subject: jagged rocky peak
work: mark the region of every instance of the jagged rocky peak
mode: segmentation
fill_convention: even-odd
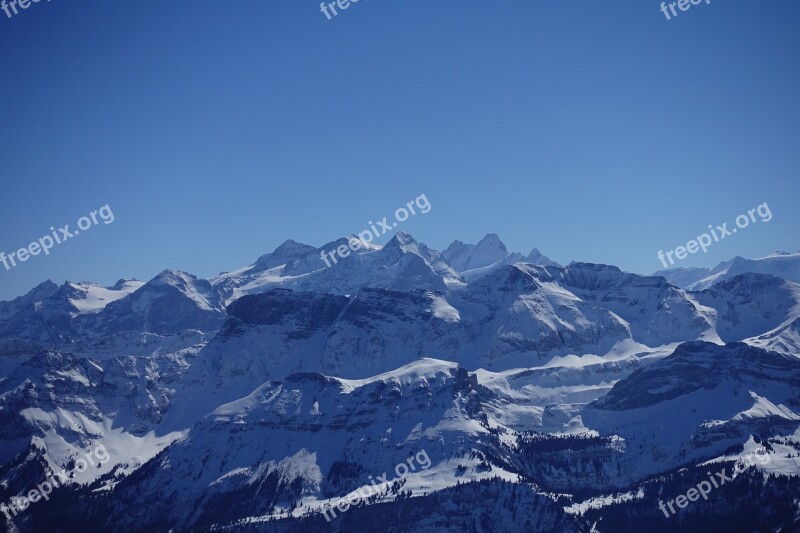
[[[392,249],[400,249],[406,252],[418,253],[420,244],[413,236],[403,231],[398,231],[387,243],[384,248],[385,252]]]
[[[540,252],[537,248],[533,248],[532,250],[526,258],[526,261],[532,264],[542,266],[560,266],[558,263],[552,260]]]
[[[492,268],[517,262],[525,262],[541,266],[560,266],[541,253],[538,249],[534,248],[528,256],[515,252],[509,252],[505,244],[496,233],[490,233],[483,237],[477,245],[465,244],[461,241],[454,241],[442,254],[454,268],[463,273],[467,271],[466,277],[471,280],[487,273]]]
[[[163,292],[164,289],[175,289],[182,295],[193,301],[201,308],[219,310],[223,309],[219,296],[209,281],[185,272],[173,269],[166,269],[149,281],[139,290],[130,295],[135,297],[140,293]]]
[[[158,274],[148,282],[147,285],[152,286],[170,285],[176,287],[186,286],[187,285],[200,280],[194,275],[175,269],[165,269]]]
[[[440,253],[431,249],[425,244],[416,240],[413,236],[403,231],[398,231],[383,248],[383,253],[389,255],[397,251],[404,253],[410,253],[421,257],[429,263],[440,261],[442,257]]]
[[[398,259],[398,255],[410,254],[421,258],[424,264],[424,270],[430,270],[445,283],[449,282],[453,283],[457,283],[461,281],[461,276],[446,260],[440,253],[435,250],[429,248],[426,244],[417,241],[414,237],[407,233],[402,231],[398,231],[380,252],[381,260],[382,264],[387,262],[391,263]],[[437,283],[435,288],[442,288],[443,284]]]
[[[273,256],[280,257],[287,257],[294,256],[305,253],[310,253],[316,249],[312,246],[300,243],[291,239],[288,239],[273,251]]]
[[[49,279],[48,279],[35,287],[24,296],[32,300],[37,300],[45,298],[52,295],[59,289],[58,285]]]
[[[0,317],[9,316],[14,313],[27,306],[30,306],[45,299],[50,297],[59,290],[59,286],[49,279],[35,287],[25,294],[10,301],[0,301]]]
[[[497,234],[491,233],[483,237],[477,245],[469,244],[465,244],[460,241],[453,242],[442,254],[455,269],[462,272],[491,265],[502,261],[508,257],[509,253],[505,245]],[[515,254],[520,257],[522,254]]]
[[[481,250],[491,250],[499,252],[506,254],[508,253],[506,246],[500,238],[496,233],[489,233],[480,241],[476,247],[476,249]]]

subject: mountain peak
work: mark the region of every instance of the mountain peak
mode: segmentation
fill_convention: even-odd
[[[92,316],[92,324],[95,332],[103,335],[141,329],[161,335],[172,334],[187,330],[214,331],[218,329],[224,318],[224,308],[219,295],[213,288],[209,281],[176,269],[166,269],[142,286],[136,287],[127,295],[109,303],[102,312]]]
[[[254,266],[254,270],[259,271],[268,270],[278,266],[287,264],[313,253],[317,250],[315,247],[298,242],[291,239],[288,239],[280,245],[272,252],[264,255],[258,258]]]
[[[288,239],[275,249],[271,254],[273,258],[282,257],[290,257],[312,252],[316,250],[313,246],[308,245],[289,239]]]
[[[403,243],[415,243],[417,242],[412,235],[404,231],[397,231],[393,238]]]
[[[513,260],[521,258],[521,254],[509,254],[505,245],[497,234],[491,233],[483,237],[477,245],[464,243],[460,241],[454,241],[442,254],[445,258],[456,270],[463,272],[490,266],[505,260],[508,261],[510,255],[514,255]]]
[[[191,274],[175,269],[165,269],[149,281],[147,285],[153,285],[157,286],[162,285],[169,285],[173,286],[182,285],[198,281],[197,277]]]
[[[15,302],[32,302],[44,299],[52,295],[59,290],[59,286],[51,280],[49,279],[36,286],[24,295],[12,300]]]
[[[490,233],[482,238],[477,245],[476,249],[481,250],[488,250],[486,249],[498,250],[505,254],[509,254],[506,246],[500,238],[496,233]]]
[[[557,262],[553,261],[549,258],[540,252],[537,248],[533,248],[529,255],[526,258],[527,262],[535,265],[544,266],[560,266]]]
[[[386,245],[385,249],[399,248],[404,250],[409,251],[410,247],[416,247],[419,243],[409,234],[403,231],[398,231]]]
[[[48,278],[47,280],[34,287],[31,292],[45,290],[53,290],[58,288],[58,285]]]

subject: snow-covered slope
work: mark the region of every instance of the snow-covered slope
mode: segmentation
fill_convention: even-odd
[[[204,331],[214,331],[222,325],[225,315],[224,307],[220,297],[208,281],[200,279],[190,274],[174,270],[165,270],[134,292],[125,297],[108,304],[101,312],[81,317],[79,323],[82,330],[90,332],[94,336],[106,336],[130,331],[160,334],[176,334],[185,330],[194,329]]]
[[[569,353],[605,353],[617,342],[631,338],[627,325],[613,313],[582,300],[550,281],[540,282],[531,272],[532,266],[520,264],[501,268],[463,289],[450,293],[422,290],[403,292],[365,288],[348,297],[278,289],[241,298],[230,305],[228,321],[218,336],[202,352],[220,363],[214,373],[232,377],[251,374],[267,377],[279,376],[291,371],[322,371],[344,377],[362,377],[389,370],[423,356],[431,356],[460,362],[470,369],[482,367],[500,369],[529,366],[550,355]],[[230,359],[229,353],[238,353],[237,359]]]
[[[708,289],[696,294],[697,301],[706,306],[716,310],[715,328],[721,339],[726,342],[743,340],[749,337],[756,336],[788,324],[800,317],[800,284],[788,281],[769,275],[746,273],[720,282]]]
[[[627,322],[634,340],[650,346],[657,346],[702,337],[711,327],[705,311],[685,292],[669,284],[661,277],[646,277],[623,272],[613,266],[582,263],[573,263],[563,268],[548,267],[545,271],[556,282],[573,292],[579,297],[616,314]]]
[[[101,311],[110,303],[125,297],[142,287],[146,283],[136,280],[127,280],[121,279],[113,287],[104,287],[90,283],[67,283],[74,291],[70,298],[71,304],[77,309],[79,314],[94,313]]]
[[[72,316],[82,314],[98,312],[111,302],[121,299],[139,289],[144,283],[137,280],[129,280],[121,279],[114,286],[106,287],[97,284],[86,282],[77,283],[67,282],[60,287],[49,281],[43,283],[33,289],[29,293],[10,302],[0,302],[0,320],[7,320],[20,313],[38,313],[46,312],[48,308],[67,309]]]
[[[582,420],[587,427],[603,434],[614,434],[625,440],[625,453],[620,456],[625,474],[621,481],[630,481],[668,470],[686,463],[696,462],[717,456],[732,446],[744,444],[752,434],[767,436],[793,434],[800,426],[800,364],[797,359],[737,343],[721,346],[711,343],[698,341],[681,344],[672,355],[635,372],[615,385],[608,394],[592,403],[582,411]]]
[[[167,387],[185,370],[190,352],[154,358],[121,357],[103,361],[45,350],[23,363],[7,378],[0,382],[0,423],[4,429],[0,441],[0,463],[7,463],[18,453],[27,451],[31,446],[43,448],[49,461],[62,467],[79,450],[87,448],[89,443],[105,443],[115,460],[104,470],[90,472],[80,481],[90,481],[107,472],[118,463],[129,465],[129,471],[150,459],[158,450],[178,437],[180,433],[155,435],[155,431],[164,412],[169,409],[173,392]]]
[[[552,394],[581,383],[580,375],[560,373],[555,366],[505,374],[470,373],[455,363],[423,358],[383,374],[352,381],[311,372],[294,374],[258,385],[253,391],[222,404],[196,419],[189,432],[167,434],[170,445],[146,432],[137,453],[163,451],[133,472],[115,465],[125,481],[108,483],[104,497],[76,500],[72,511],[102,516],[107,525],[126,530],[206,528],[221,524],[263,524],[270,519],[297,520],[335,509],[342,499],[354,494],[359,506],[402,502],[406,490],[418,497],[442,492],[468,482],[498,478],[508,483],[531,483],[536,494],[571,491],[592,495],[650,481],[683,465],[728,460],[747,447],[769,451],[771,472],[800,473],[794,454],[800,443],[800,361],[738,343],[723,346],[703,342],[683,343],[674,353],[642,367],[615,383],[608,394],[589,404],[545,404],[540,417],[529,407],[530,424],[525,425],[525,410],[514,406],[528,393],[552,388]],[[72,388],[90,386],[102,372],[82,370],[68,359],[62,370],[73,373]],[[553,435],[527,433],[527,427],[542,427],[541,418],[566,421],[568,416],[574,417]],[[605,371],[613,379],[622,368],[607,359],[584,382],[602,384]],[[116,435],[114,451],[128,458],[120,443],[133,444],[132,435]],[[559,500],[568,508],[581,505],[570,495],[562,495]],[[629,500],[606,498],[606,507]],[[102,442],[106,435],[98,430],[94,442]],[[371,497],[358,495],[369,487]]]
[[[764,334],[745,339],[745,342],[751,345],[791,356],[800,357],[800,318],[797,318],[787,324],[783,324],[774,329]]]
[[[342,380],[312,373],[292,374],[280,381],[268,382],[241,399],[222,405],[194,426],[186,438],[172,445],[130,482],[120,487],[115,496],[127,502],[111,520],[121,529],[164,521],[182,528],[247,517],[282,516],[302,502],[302,512],[321,509],[380,478],[388,479],[377,483],[378,502],[396,500],[400,487],[420,495],[461,483],[498,476],[512,481],[516,476],[496,464],[493,469],[485,461],[486,454],[494,454],[498,444],[490,429],[492,424],[480,407],[484,401],[492,401],[493,393],[479,386],[476,379],[459,366],[425,358],[391,373],[357,381]],[[397,469],[400,463],[407,465],[404,472]]]
[[[55,348],[70,346],[78,342],[101,338],[107,339],[113,334],[125,332],[161,334],[179,332],[183,329],[217,329],[221,323],[225,312],[218,297],[208,282],[178,271],[166,271],[146,284],[135,280],[121,280],[111,287],[103,287],[97,284],[68,282],[52,291],[54,285],[44,284],[5,306],[6,318],[0,319],[0,339],[22,339],[34,341]],[[216,315],[216,325],[210,316]]]

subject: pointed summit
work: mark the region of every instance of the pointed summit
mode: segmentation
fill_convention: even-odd
[[[403,231],[398,231],[384,247],[385,250],[389,250],[397,248],[407,252],[415,253],[419,253],[419,244],[413,236]]]
[[[410,254],[419,256],[430,269],[438,275],[448,281],[457,282],[461,280],[460,276],[443,257],[440,253],[435,250],[430,249],[426,244],[418,242],[414,237],[403,231],[398,231],[384,247],[381,253],[381,255],[391,262],[394,254]]]
[[[478,250],[493,251],[497,251],[502,252],[505,256],[508,252],[506,246],[500,238],[496,233],[490,233],[483,237],[483,239],[477,244],[476,249]]]
[[[9,317],[23,309],[30,308],[36,304],[54,295],[59,290],[59,286],[49,279],[35,287],[23,296],[18,297],[11,301],[0,301],[0,319],[4,319]]]
[[[149,281],[146,284],[150,286],[160,286],[167,285],[175,287],[185,286],[194,282],[200,281],[196,276],[176,269],[165,269]]]
[[[14,302],[20,301],[31,302],[35,302],[40,301],[54,294],[60,287],[52,281],[48,279],[35,287],[23,296],[14,300]]]
[[[279,257],[283,258],[290,257],[295,257],[316,251],[314,247],[289,239],[276,248],[271,255],[274,257]]]
[[[553,261],[543,254],[536,248],[534,248],[527,257],[526,260],[529,263],[540,266],[562,266],[557,263]]]
[[[85,326],[97,335],[106,336],[123,332],[144,331],[161,335],[172,335],[187,330],[216,331],[221,325],[225,315],[224,307],[219,294],[214,289],[209,281],[179,270],[168,269],[161,272],[152,279],[126,296],[109,303],[99,313],[87,315]]]

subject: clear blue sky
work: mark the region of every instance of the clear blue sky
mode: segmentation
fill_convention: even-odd
[[[681,245],[712,224],[720,224],[765,201],[775,216],[681,262],[683,266],[711,265],[735,255],[762,256],[776,250],[800,250],[800,194],[800,3],[795,1],[712,0],[667,21],[655,0],[510,0],[498,3],[448,0],[362,0],[328,22],[315,0],[174,0],[159,2],[43,0],[10,19],[0,12],[0,250],[9,253],[107,203],[117,218],[7,272],[0,265],[0,300],[18,296],[45,279],[112,283],[123,276],[148,279],[169,266],[205,277],[246,265],[290,237],[316,246],[362,228],[424,192],[434,208],[407,221],[402,228],[437,249],[456,239],[473,243],[489,232],[499,233],[510,249],[527,253],[534,246],[561,263],[577,260],[616,264],[626,270],[647,274],[660,268],[655,252]]]

